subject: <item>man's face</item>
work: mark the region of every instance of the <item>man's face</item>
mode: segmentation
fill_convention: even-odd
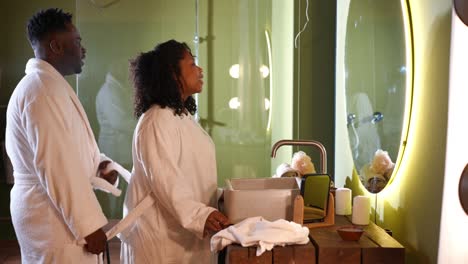
[[[77,74],[82,72],[82,67],[84,64],[83,60],[85,57],[86,50],[81,44],[81,39],[80,35],[78,31],[74,25],[70,23],[71,24],[67,24],[67,31],[63,32],[57,33],[56,40],[61,47],[60,57],[60,61],[61,71],[64,75]]]
[[[179,61],[179,65],[181,72],[180,78],[182,85],[181,91],[183,99],[184,100],[189,96],[196,93],[200,93],[202,90],[203,82],[203,78],[202,69],[195,64],[193,57],[188,51],[186,51],[183,59]]]

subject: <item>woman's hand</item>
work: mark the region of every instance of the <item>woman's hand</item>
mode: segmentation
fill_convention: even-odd
[[[205,236],[211,233],[215,233],[220,231],[230,225],[230,223],[227,217],[220,212],[216,210],[211,213],[208,217],[205,224],[204,231],[204,236]]]

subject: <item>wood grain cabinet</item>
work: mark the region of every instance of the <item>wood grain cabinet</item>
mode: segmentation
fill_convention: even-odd
[[[384,230],[373,223],[363,227],[365,231],[359,241],[343,241],[335,230],[341,226],[350,225],[351,221],[345,216],[337,216],[335,218],[335,226],[316,228],[310,229],[310,242],[306,245],[298,245],[282,247],[276,247],[271,251],[267,251],[260,256],[256,256],[256,247],[243,247],[239,245],[229,245],[220,255],[219,263],[242,264],[260,263],[268,264],[272,263],[279,264],[299,263],[322,264],[334,263],[359,264],[364,264],[387,263],[392,264],[405,263],[405,251],[404,247]]]

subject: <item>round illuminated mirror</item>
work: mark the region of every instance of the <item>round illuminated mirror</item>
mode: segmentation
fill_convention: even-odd
[[[345,83],[347,126],[349,141],[355,168],[363,185],[372,193],[378,193],[389,184],[402,156],[405,146],[410,109],[412,84],[412,46],[407,1],[385,1],[351,0],[348,3],[348,15],[346,21],[346,34],[344,46]]]

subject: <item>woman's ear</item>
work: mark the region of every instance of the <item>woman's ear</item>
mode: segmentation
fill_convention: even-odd
[[[177,83],[178,87],[182,92],[183,88],[183,87],[180,76],[177,76],[177,75],[174,69],[171,66],[171,73],[173,80]]]

